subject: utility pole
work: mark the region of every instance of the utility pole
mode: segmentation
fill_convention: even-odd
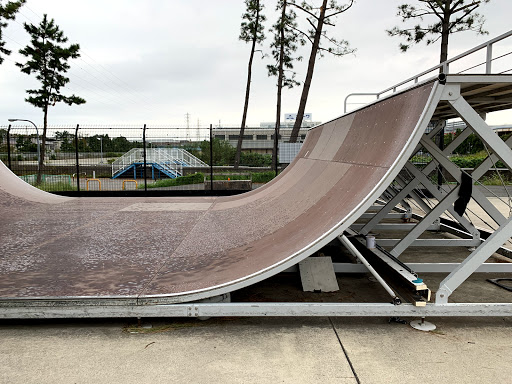
[[[190,121],[190,114],[187,112],[185,116],[186,118],[186,140],[189,141],[189,137]]]

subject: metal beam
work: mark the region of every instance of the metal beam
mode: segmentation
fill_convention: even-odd
[[[41,319],[62,318],[105,318],[148,317],[211,317],[242,316],[246,317],[261,316],[278,316],[283,317],[306,316],[342,316],[346,317],[357,316],[387,317],[392,316],[512,316],[512,303],[457,303],[440,305],[427,303],[426,307],[418,307],[411,304],[394,305],[390,303],[297,303],[293,302],[259,303],[226,303],[200,304],[196,303],[163,305],[133,306],[99,306],[85,307],[81,306],[45,308],[43,312],[39,307],[21,307],[3,308],[0,312],[0,318],[4,319],[23,318]]]

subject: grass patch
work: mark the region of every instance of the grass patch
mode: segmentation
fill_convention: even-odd
[[[267,171],[265,172],[258,172],[246,174],[228,174],[214,175],[213,178],[215,180],[252,180],[253,183],[266,183],[272,180],[275,176],[275,171]],[[210,180],[210,176],[207,174],[207,180]]]
[[[275,171],[267,171],[265,172],[253,173],[252,175],[252,179],[253,183],[266,183],[272,180],[275,176]]]
[[[204,173],[196,173],[191,175],[183,176],[172,179],[163,179],[147,185],[147,188],[157,188],[177,186],[204,183]],[[137,189],[144,189],[144,184],[140,184]]]
[[[480,182],[485,185],[498,186],[499,186],[503,185],[502,181],[503,179],[504,184],[507,185],[512,185],[512,180],[509,176],[502,174],[501,173],[501,178],[500,180],[500,176],[497,172],[493,172],[492,174],[483,178],[482,178]]]
[[[215,175],[215,173],[213,176],[213,180],[251,180],[251,174],[221,174]],[[210,180],[211,179],[210,175],[206,175],[206,180]]]
[[[75,191],[77,190],[76,185],[72,185],[68,183],[61,182],[53,183],[44,183],[44,182],[38,185],[35,184],[34,186],[44,191],[49,192],[71,191]]]

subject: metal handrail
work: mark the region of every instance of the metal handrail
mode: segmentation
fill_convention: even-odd
[[[454,57],[411,77],[396,84],[379,92],[373,93],[352,93],[347,96],[344,101],[344,113],[347,113],[347,101],[349,97],[356,96],[374,96],[378,99],[384,94],[391,91],[395,94],[397,88],[407,84],[413,81],[416,85],[421,77],[438,70],[441,68],[443,73],[448,74],[450,64],[485,48],[487,48],[485,66],[486,64],[486,74],[490,74],[491,72],[493,58],[492,57],[492,45],[511,36],[512,36],[512,29],[510,31],[479,45]]]
[[[173,173],[182,174],[183,166],[200,167],[209,167],[206,163],[189,153],[185,150],[180,148],[149,148],[146,152],[147,157],[146,160],[149,163],[157,163]],[[140,148],[134,148],[112,163],[112,174],[113,176],[118,172],[136,162],[143,162],[143,150]]]

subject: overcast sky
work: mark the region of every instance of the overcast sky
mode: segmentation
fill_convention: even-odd
[[[11,22],[5,32],[7,47],[13,51],[0,68],[0,125],[7,125],[7,118],[25,118],[42,125],[43,113],[24,101],[26,89],[39,87],[35,78],[21,73],[14,63],[25,59],[16,52],[28,43],[29,39],[22,26],[24,22],[39,23],[44,12],[54,19],[72,43],[80,43],[82,58],[73,61],[69,76],[71,80],[64,94],[74,93],[86,99],[87,103],[80,106],[57,105],[50,110],[49,123],[53,125],[80,125],[139,124],[184,126],[188,112],[191,126],[217,124],[236,126],[240,124],[244,99],[250,45],[238,40],[244,4],[242,0],[150,0],[146,1],[124,0],[28,0],[15,22]],[[325,121],[343,114],[343,99],[352,92],[378,92],[438,63],[439,45],[428,47],[421,43],[405,54],[398,51],[399,39],[388,37],[384,30],[399,24],[395,9],[403,0],[358,0],[354,7],[338,17],[336,26],[328,29],[331,36],[346,39],[358,52],[342,58],[328,57],[318,60],[306,110],[312,114],[315,121]],[[512,0],[494,0],[480,8],[487,20],[488,36],[478,36],[471,31],[451,36],[449,53],[452,57],[511,29]],[[275,78],[267,78],[266,67],[270,60],[257,58],[254,62],[248,126],[258,126],[261,121],[274,121],[276,100]],[[283,92],[283,113],[293,113],[297,110],[301,87]],[[301,53],[306,59],[296,64],[297,80],[304,80],[310,46],[305,46]],[[489,124],[512,124],[512,114],[502,111],[489,117]],[[264,0],[268,28],[275,20],[275,1]],[[512,37],[495,47],[496,54],[512,51]],[[496,64],[501,70],[512,69],[512,60],[509,56]],[[464,65],[468,66],[486,58],[484,53]],[[269,32],[263,50],[268,54]]]

